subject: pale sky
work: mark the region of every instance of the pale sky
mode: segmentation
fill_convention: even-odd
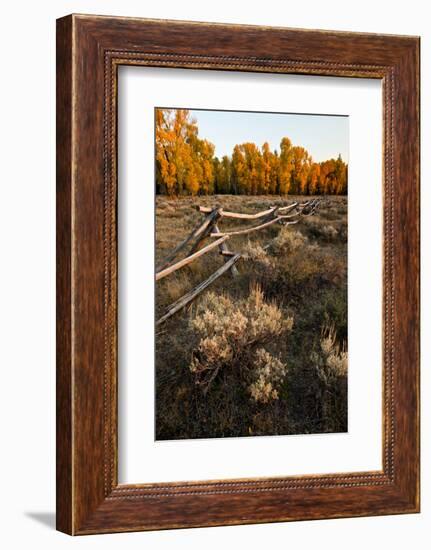
[[[246,142],[253,142],[260,147],[266,141],[270,144],[270,149],[280,151],[280,142],[283,137],[287,137],[291,140],[293,145],[302,146],[310,153],[314,161],[320,162],[332,158],[337,158],[340,153],[343,160],[348,163],[349,133],[349,116],[320,115],[312,114],[297,114],[225,111],[195,110],[190,109],[191,116],[197,120],[200,138],[210,140],[215,146],[215,155],[220,158],[225,155],[231,156],[234,145]]]

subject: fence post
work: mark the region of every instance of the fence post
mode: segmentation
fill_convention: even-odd
[[[213,209],[211,213],[206,216],[205,220],[198,225],[180,244],[176,246],[172,252],[163,260],[161,261],[159,266],[157,267],[157,271],[164,269],[169,266],[181,250],[195,238],[197,238],[196,242],[189,253],[189,255],[193,253],[202,239],[205,238],[212,226],[213,221],[218,218],[218,209]]]
[[[208,237],[211,232],[213,227],[217,220],[220,216],[220,207],[215,207],[217,208],[213,208],[206,218],[208,224],[205,229],[198,237],[195,243],[189,251],[189,255],[195,253],[199,248],[202,241]]]
[[[229,250],[225,242],[223,242],[219,245],[219,249],[221,253],[231,254],[234,255]],[[239,273],[238,270],[234,264],[231,267],[231,273],[233,277],[237,277]],[[214,223],[213,228],[214,233],[220,233],[220,230],[217,224],[218,223]],[[225,262],[229,261],[229,257],[225,255]]]

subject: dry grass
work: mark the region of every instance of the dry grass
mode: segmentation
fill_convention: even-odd
[[[328,405],[327,390],[311,357],[322,352],[321,331],[330,324],[335,335],[334,349],[347,351],[347,199],[343,197],[328,197],[316,216],[303,219],[298,225],[282,227],[276,224],[257,233],[232,237],[227,243],[229,248],[246,256],[238,263],[239,277],[224,274],[193,304],[169,320],[156,337],[156,425],[157,439],[333,432],[347,430],[347,373],[338,378],[335,390],[336,402]],[[156,261],[160,262],[203,218],[195,206],[220,206],[227,210],[253,213],[273,205],[285,206],[295,198],[230,196],[176,198],[156,197]],[[168,305],[195,286],[222,265],[223,260],[216,249],[156,284],[156,316],[160,316]],[[264,313],[271,306],[283,330],[268,331],[265,338],[250,342],[243,336],[259,325],[265,333],[265,319],[247,305],[256,300],[256,288],[260,289],[260,307]],[[225,230],[257,223],[223,218],[219,226]],[[241,337],[231,339],[228,326],[241,327],[239,316],[246,318]],[[341,355],[334,353],[332,363],[337,362]],[[216,325],[211,324],[211,315],[215,315]],[[293,328],[285,326],[293,320]]]

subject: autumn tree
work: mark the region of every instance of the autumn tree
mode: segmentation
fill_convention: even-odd
[[[270,154],[270,163],[271,167],[270,176],[269,190],[269,194],[278,194],[280,189],[279,180],[279,158],[277,150]]]
[[[194,149],[195,153],[195,163],[199,169],[200,181],[200,192],[203,194],[214,194],[214,186],[215,176],[213,166],[214,145],[206,140],[201,140],[197,139]]]
[[[269,194],[271,191],[271,180],[273,173],[273,153],[271,152],[269,144],[265,142],[262,147],[261,159],[260,166],[260,177],[259,194]]]
[[[284,137],[280,144],[279,169],[279,190],[280,194],[288,194],[290,190],[291,184],[291,178],[292,172],[294,168],[294,162],[292,148],[292,144],[289,138]]]
[[[187,195],[222,193],[254,195],[261,194],[300,195],[333,194],[346,194],[348,186],[348,168],[341,156],[316,163],[304,147],[293,145],[289,137],[283,137],[280,144],[280,153],[271,150],[268,142],[264,143],[261,148],[251,141],[235,145],[231,157],[224,155],[221,160],[215,156],[215,148],[212,143],[199,137],[197,123],[186,109],[156,109],[156,192],[171,195]]]
[[[310,169],[311,159],[306,149],[299,146],[295,146],[291,148],[292,162],[291,178],[290,189],[292,194],[308,194],[308,176]]]
[[[316,195],[318,191],[318,187],[320,176],[320,164],[312,162],[310,168],[309,167],[308,178],[308,194],[312,195]]]
[[[175,161],[176,139],[173,128],[172,112],[167,110],[156,109],[156,180],[157,192],[165,193],[171,195],[175,193],[177,181],[177,169]]]
[[[241,145],[241,147],[244,153],[246,169],[246,178],[245,185],[243,185],[244,194],[258,195],[261,171],[261,156],[258,147],[253,143],[245,143]]]
[[[340,154],[335,162],[335,166],[334,173],[336,184],[335,193],[342,195],[347,194],[347,165],[343,161]]]
[[[196,121],[191,118],[189,110],[181,109],[156,109],[156,186],[157,192],[170,195],[181,194],[188,194],[195,195],[201,192],[212,193],[214,180],[213,163],[214,145],[207,141],[199,139]]]
[[[246,187],[247,177],[247,170],[244,153],[241,149],[240,145],[236,145],[233,150],[231,166],[231,177],[232,187],[234,194],[241,194],[241,190]]]
[[[214,162],[215,178],[215,182],[216,192],[222,194],[228,194],[232,193],[231,184],[232,173],[231,166],[231,162],[229,157],[226,154],[221,161],[215,156]]]

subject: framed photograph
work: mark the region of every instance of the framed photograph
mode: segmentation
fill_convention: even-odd
[[[57,529],[71,535],[99,533],[419,512],[419,37],[77,15],[57,20]]]

